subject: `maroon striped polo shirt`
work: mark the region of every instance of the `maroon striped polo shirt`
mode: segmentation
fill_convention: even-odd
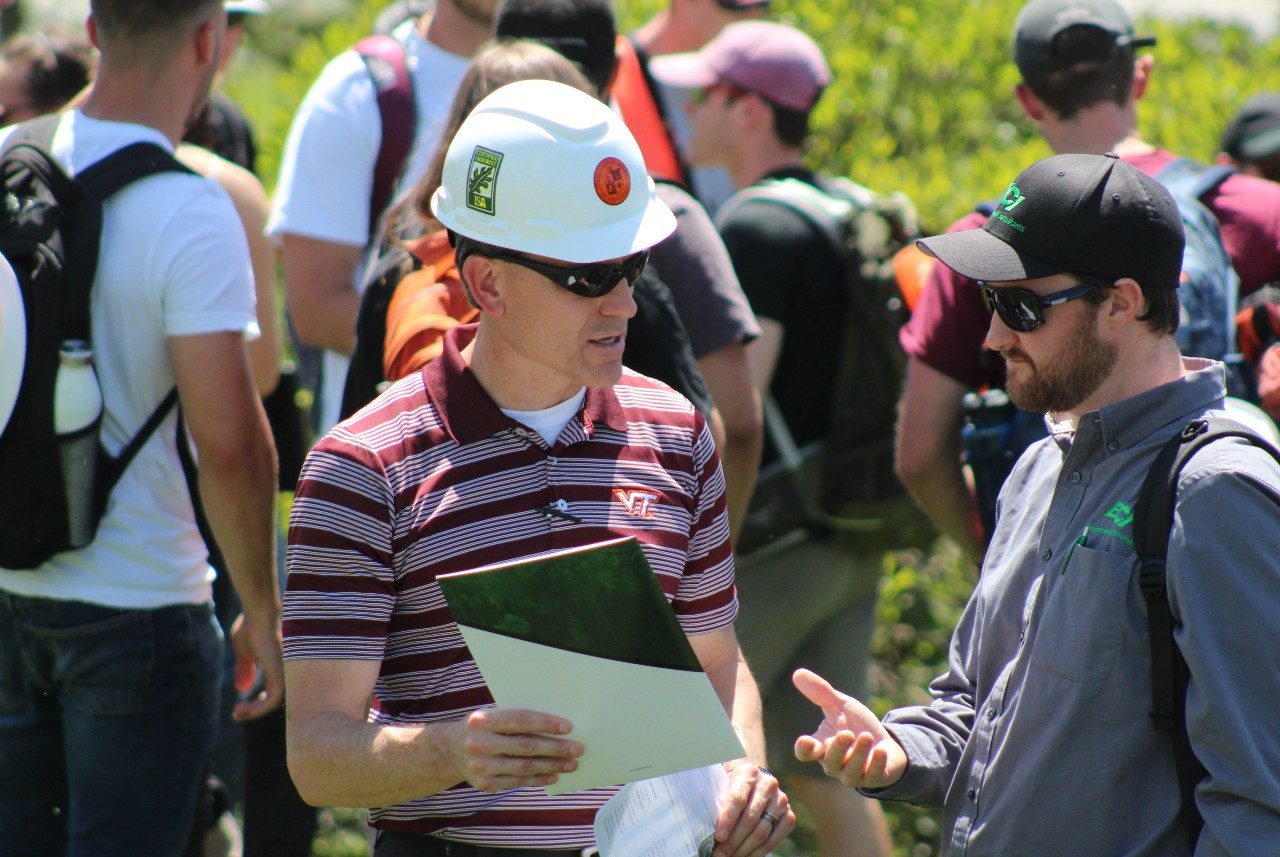
[[[459,354],[476,332],[471,325],[449,331],[441,358],[400,382],[326,436],[308,456],[292,508],[283,627],[286,657],[381,660],[370,717],[376,723],[402,725],[455,719],[494,703],[441,595],[435,576],[629,535],[638,539],[687,635],[707,633],[733,623],[737,609],[723,483],[718,458],[704,420],[684,398],[660,382],[627,371],[613,388],[587,391],[582,409],[549,448],[540,435],[506,416],[486,393]],[[460,784],[438,794],[370,812],[376,827],[496,846],[553,848],[590,845],[595,811],[615,789],[601,789],[551,797],[538,787],[491,794]]]

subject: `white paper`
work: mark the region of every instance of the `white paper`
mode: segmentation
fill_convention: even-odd
[[[589,656],[460,625],[460,630],[499,706],[544,712],[569,719],[574,726],[568,737],[585,745],[576,771],[562,775],[545,790],[553,794],[632,782],[744,756],[745,751],[705,672],[667,669]]]
[[[714,847],[714,832],[719,803],[727,787],[728,779],[724,768],[718,764],[628,784],[598,811],[594,824],[595,837],[602,857],[709,857]]]

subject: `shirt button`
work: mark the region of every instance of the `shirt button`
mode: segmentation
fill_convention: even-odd
[[[550,465],[555,465],[558,463],[558,459],[555,457],[549,457],[547,460]]]
[[[1113,452],[1117,450],[1119,446],[1117,441],[1112,441],[1108,443],[1108,449]]]
[[[997,712],[995,708],[990,708],[987,712],[987,719],[990,721],[995,719],[997,715]]]
[[[1047,561],[1051,559],[1053,555],[1053,552],[1051,548],[1046,548],[1042,551],[1041,556],[1042,560]]]
[[[1079,483],[1082,477],[1081,473],[1078,471],[1072,471],[1069,477],[1071,483]]]
[[[1018,640],[1021,642],[1025,641],[1026,634],[1025,630],[1020,630],[1018,636]]]
[[[976,788],[970,788],[967,792],[967,796],[971,801],[976,800],[977,792]]]

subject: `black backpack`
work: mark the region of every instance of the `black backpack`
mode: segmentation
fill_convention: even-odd
[[[892,268],[893,255],[918,235],[914,205],[902,194],[880,195],[845,178],[825,179],[821,189],[797,179],[770,179],[740,191],[720,208],[716,221],[721,224],[738,206],[758,201],[784,207],[800,215],[831,247],[844,264],[847,305],[840,353],[831,355],[838,368],[832,395],[830,421],[824,440],[799,450],[772,396],[764,397],[765,428],[780,460],[761,471],[756,493],[737,545],[746,553],[798,527],[814,532],[856,532],[865,546],[881,535],[888,546],[906,546],[929,539],[931,531],[895,475],[893,450],[897,407],[906,361],[897,334],[909,315]]]
[[[0,568],[33,569],[61,551],[72,549],[66,491],[54,424],[54,386],[60,363],[59,347],[67,340],[91,341],[90,294],[97,266],[102,223],[102,202],[133,181],[162,172],[190,172],[159,145],[139,142],[119,150],[70,178],[47,152],[60,117],[50,115],[25,124],[14,131],[0,157],[3,199],[0,203],[0,253],[16,273],[24,308],[27,340],[21,381],[12,413],[0,437]],[[125,467],[178,401],[175,389],[168,394],[117,458],[109,455],[98,445],[91,526],[95,532],[109,495]]]
[[[1188,460],[1203,447],[1224,437],[1239,437],[1266,451],[1280,463],[1280,451],[1258,435],[1229,419],[1205,418],[1194,420],[1165,443],[1144,480],[1134,511],[1135,548],[1139,561],[1139,585],[1147,605],[1151,662],[1152,706],[1150,713],[1155,730],[1170,733],[1182,800],[1180,814],[1194,842],[1204,824],[1195,801],[1195,788],[1207,773],[1194,754],[1186,728],[1185,709],[1189,669],[1174,639],[1174,626],[1166,585],[1166,561],[1175,508],[1178,479]]]

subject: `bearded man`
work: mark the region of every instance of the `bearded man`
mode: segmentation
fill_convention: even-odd
[[[980,580],[952,639],[948,671],[932,683],[933,703],[890,711],[884,721],[810,671],[797,671],[794,683],[826,716],[816,733],[796,740],[796,757],[821,763],[825,773],[874,797],[945,807],[941,854],[996,855],[1021,853],[1163,855],[1268,853],[1280,837],[1280,721],[1273,713],[1280,663],[1274,654],[1280,641],[1280,466],[1264,451],[1237,438],[1220,440],[1191,459],[1179,478],[1165,574],[1176,644],[1188,666],[1184,721],[1192,752],[1207,772],[1194,789],[1194,813],[1182,806],[1172,733],[1153,729],[1151,660],[1146,600],[1140,587],[1132,508],[1160,448],[1193,420],[1221,413],[1225,392],[1225,367],[1214,361],[1181,357],[1173,336],[1180,318],[1177,292],[1184,239],[1177,209],[1162,185],[1116,156],[1075,154],[1050,157],[1022,171],[984,227],[925,239],[918,244],[955,272],[976,280],[992,317],[985,342],[1007,362],[1008,392],[1021,409],[1044,411],[1051,435],[1030,447],[1015,466],[999,497],[997,522]]]

